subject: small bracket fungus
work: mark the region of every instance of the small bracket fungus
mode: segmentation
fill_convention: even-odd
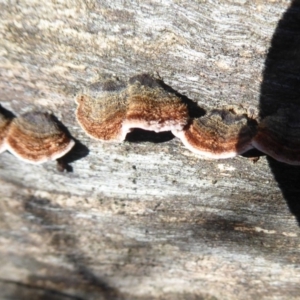
[[[186,106],[179,97],[172,93],[170,93],[163,88],[163,84],[161,80],[157,79],[150,75],[146,74],[142,74],[130,78],[128,89],[128,106],[125,120],[123,126],[127,129],[138,128],[158,132],[174,130],[181,130],[187,123],[189,118],[188,111]]]
[[[6,138],[10,123],[11,123],[12,118],[8,117],[6,113],[6,111],[0,104],[0,153],[4,152],[7,148]]]
[[[249,117],[248,119],[247,111],[241,108],[233,106],[230,106],[223,109],[214,109],[204,116],[193,120],[184,130],[176,131],[173,130],[172,133],[179,138],[187,148],[193,152],[209,158],[218,159],[230,158],[243,153],[253,148],[251,144],[251,139],[255,133],[255,129]]]
[[[76,96],[75,100],[78,105],[76,112],[76,118],[80,125],[86,133],[88,135],[93,138],[105,141],[115,141],[120,142],[124,140],[129,131],[128,129],[124,129],[122,125],[126,115],[127,99],[127,92],[124,84],[116,79],[101,82],[97,82],[91,85],[85,91],[81,92]]]
[[[24,114],[14,119],[11,123],[8,131],[6,140],[7,142],[7,149],[18,158],[29,163],[38,164],[51,160],[57,159],[61,157],[71,150],[71,149],[75,144],[74,140],[69,137],[59,125],[51,114],[33,111]]]
[[[293,107],[289,108],[281,109],[275,114],[264,118],[258,125],[257,133],[252,140],[252,145],[259,150],[279,161],[293,165],[300,165],[300,122],[299,118],[300,114],[300,107]]]

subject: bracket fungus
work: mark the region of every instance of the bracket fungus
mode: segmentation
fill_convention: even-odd
[[[10,124],[6,139],[7,143],[7,149],[18,158],[29,163],[38,164],[51,160],[57,159],[61,157],[71,150],[71,148],[75,145],[75,141],[69,137],[69,136],[61,127],[51,114],[41,112],[33,111],[24,114],[14,119]]]
[[[76,112],[77,120],[86,133],[93,138],[105,141],[123,141],[132,129],[137,128],[158,132],[165,131],[171,131],[191,151],[207,158],[218,159],[230,158],[243,153],[253,148],[263,152],[277,160],[291,165],[300,165],[300,119],[299,121],[300,107],[296,106],[280,109],[275,114],[266,117],[257,125],[257,110],[253,107],[245,108],[233,105],[209,111],[206,115],[194,119],[190,118],[187,104],[160,80],[148,74],[141,74],[130,78],[127,84],[116,79],[96,82],[75,97],[75,101],[78,105]],[[9,114],[0,106],[0,153],[7,150],[22,160],[37,164],[61,158],[74,146],[75,142],[52,115],[36,111],[26,113],[16,118]]]
[[[272,157],[278,161],[293,165],[300,165],[300,122],[299,118],[300,114],[300,107],[292,107],[288,108],[280,109],[275,114],[264,118],[258,125],[257,132],[252,141],[254,147]]]
[[[129,82],[128,91],[129,96],[128,101],[128,106],[125,120],[123,126],[127,129],[138,128],[158,132],[174,130],[180,130],[187,124],[189,117],[187,108],[180,98],[173,93],[166,91],[161,80],[155,78],[151,75],[147,74],[141,74],[130,78]]]
[[[112,79],[103,82],[99,81],[91,85],[85,90],[79,93],[75,98],[75,100],[78,105],[76,112],[76,117],[78,122],[88,136],[105,141],[114,141],[119,142],[123,141],[130,130],[126,129],[122,126],[126,115],[127,99],[128,96],[125,84],[116,79]]]
[[[247,111],[239,107],[230,106],[223,109],[215,109],[211,111],[205,116],[192,120],[191,123],[182,130],[173,130],[172,133],[181,140],[186,147],[193,152],[205,157],[215,159],[219,159],[230,158],[243,153],[253,148],[250,141],[255,133],[255,128],[247,114]]]

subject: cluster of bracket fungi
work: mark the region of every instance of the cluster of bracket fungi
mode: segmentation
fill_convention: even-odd
[[[299,115],[300,111],[298,108],[287,108],[278,110],[276,114],[266,117],[259,122],[257,120],[257,114],[251,109],[246,109],[240,106],[229,106],[209,111],[203,116],[196,118],[191,118],[187,103],[173,91],[168,90],[162,80],[148,74],[141,74],[130,78],[128,82],[124,83],[116,78],[94,83],[76,95],[75,100],[77,104],[76,119],[87,135],[95,139],[111,142],[121,142],[125,140],[127,133],[137,128],[156,132],[171,131],[191,151],[207,158],[218,159],[230,158],[255,148],[281,162],[300,166],[300,158],[298,138],[300,129]],[[75,142],[59,125],[52,115],[40,112],[32,112],[26,113],[16,118],[11,118],[0,110],[0,153],[7,150],[22,160],[33,163],[42,163],[49,160],[55,160],[65,155],[74,146]]]
[[[104,141],[113,141],[120,142],[124,140],[127,133],[136,128],[158,132],[171,131],[191,151],[207,158],[218,159],[230,158],[255,148],[279,161],[300,166],[300,157],[299,148],[297,143],[300,129],[299,114],[299,109],[280,109],[276,114],[269,116],[258,122],[256,112],[252,109],[246,109],[240,106],[229,106],[207,112],[204,116],[197,118],[191,118],[186,103],[174,93],[167,90],[163,82],[149,74],[140,74],[129,79],[127,84],[116,79],[112,79],[102,82],[95,83],[79,93],[75,100],[78,105],[76,112],[76,118],[83,129],[90,137]]]

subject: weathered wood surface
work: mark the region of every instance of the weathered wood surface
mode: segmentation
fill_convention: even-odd
[[[283,165],[263,156],[256,164],[244,157],[218,161],[201,160],[168,133],[159,135],[133,133],[123,144],[105,144],[90,139],[83,132],[74,119],[75,104],[73,98],[76,91],[101,77],[115,75],[123,79],[141,72],[158,72],[173,89],[207,109],[226,104],[241,104],[260,108],[263,115],[274,112],[279,106],[299,101],[299,11],[298,4],[287,1],[232,0],[222,1],[33,1],[1,1],[0,44],[1,104],[16,114],[35,108],[52,111],[69,129],[72,135],[82,143],[68,157],[73,172],[58,173],[54,163],[35,166],[20,162],[7,152],[0,155],[0,287],[1,299],[300,299],[300,233],[298,224],[300,204],[299,168]]]

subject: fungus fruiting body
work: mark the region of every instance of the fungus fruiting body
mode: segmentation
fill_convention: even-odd
[[[251,140],[254,134],[254,129],[250,124],[249,120],[246,113],[242,113],[231,107],[230,108],[220,109],[214,109],[205,116],[192,120],[191,123],[182,130],[178,131],[179,130],[172,131],[175,136],[181,139],[181,140],[186,147],[193,152],[208,158],[217,159],[229,158],[245,152],[253,148],[251,144]]]
[[[295,107],[278,110],[276,114],[266,117],[259,123],[257,132],[252,141],[252,145],[259,150],[279,161],[282,162],[293,165],[300,165],[300,122],[299,118],[300,112],[300,108]]]
[[[125,86],[117,80],[109,80],[107,81],[94,83],[87,89],[76,96],[75,100],[78,105],[76,112],[76,116],[77,120],[87,135],[95,139],[99,139],[105,141],[113,141],[120,142],[124,140],[129,130],[125,130],[123,127],[123,123],[126,114],[127,100],[127,94]]]
[[[71,149],[75,144],[74,140],[70,138],[68,134],[62,129],[52,115],[46,113],[33,111],[24,114],[14,119],[10,124],[6,139],[7,149],[18,158],[29,163],[38,164],[51,160],[57,159],[61,157],[71,150]]]
[[[157,79],[150,75],[146,74],[142,74],[130,78],[128,89],[128,106],[123,126],[127,129],[138,128],[158,132],[174,130],[181,130],[187,123],[189,118],[188,114],[188,110],[186,106],[178,96],[173,93],[169,92],[164,88],[161,80]]]

